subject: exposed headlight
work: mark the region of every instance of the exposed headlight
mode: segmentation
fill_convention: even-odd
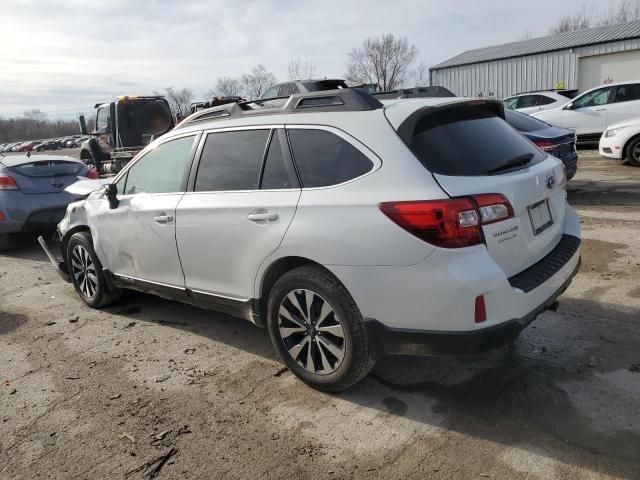
[[[614,137],[622,130],[628,127],[626,126],[622,126],[614,129],[608,130],[605,133],[605,138],[609,138]]]

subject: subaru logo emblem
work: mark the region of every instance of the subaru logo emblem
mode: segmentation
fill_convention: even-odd
[[[556,180],[555,176],[549,176],[546,181],[546,185],[548,189],[553,189],[556,184]]]

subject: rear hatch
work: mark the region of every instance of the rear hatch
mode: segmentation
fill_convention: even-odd
[[[5,172],[14,179],[22,193],[27,194],[43,194],[63,192],[65,188],[77,181],[80,174],[87,170],[83,163],[71,161],[44,159],[39,161],[32,156],[33,160],[23,160],[12,165],[5,169]]]
[[[445,192],[452,197],[462,197],[476,194],[495,193],[503,195],[513,207],[513,217],[482,227],[488,252],[508,276],[515,275],[542,259],[557,245],[563,234],[566,199],[563,168],[561,162],[541,151],[504,121],[504,111],[501,102],[477,101],[448,102],[418,108],[400,123],[397,118],[387,117],[419,161],[429,170]]]

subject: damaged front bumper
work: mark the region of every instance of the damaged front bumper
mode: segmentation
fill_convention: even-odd
[[[63,261],[58,259],[52,252],[43,236],[39,236],[38,241],[52,264],[57,273],[67,282],[71,282],[69,274],[66,265]]]

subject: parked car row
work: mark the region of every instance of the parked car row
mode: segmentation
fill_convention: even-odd
[[[88,138],[80,135],[75,135],[73,136],[42,140],[17,142],[11,143],[0,144],[0,153],[17,152],[46,151],[63,149],[64,148],[78,148],[82,142]]]

